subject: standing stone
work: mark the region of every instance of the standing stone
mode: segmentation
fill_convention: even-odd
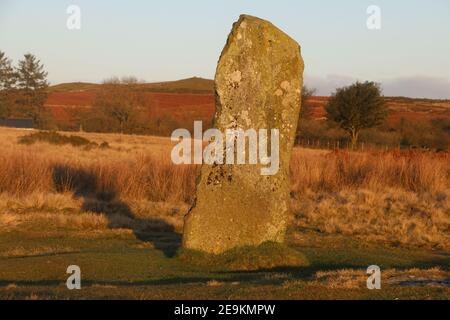
[[[256,246],[268,241],[283,243],[288,219],[290,184],[290,161],[296,133],[300,108],[304,66],[299,44],[269,22],[252,16],[242,15],[234,25],[218,64],[215,80],[216,102],[215,127],[224,133],[226,129],[272,129],[279,129],[279,172],[272,176],[261,176],[262,164],[230,165],[225,164],[203,165],[197,187],[196,203],[185,218],[183,245],[185,248],[218,254],[233,248],[245,246]],[[270,145],[270,130],[268,136]]]

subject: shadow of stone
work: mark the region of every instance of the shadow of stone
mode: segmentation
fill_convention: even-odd
[[[174,227],[161,219],[155,218],[137,218],[128,204],[119,199],[116,190],[112,187],[104,187],[100,190],[97,189],[97,178],[94,173],[82,169],[69,167],[64,165],[58,165],[53,168],[53,181],[55,188],[58,192],[63,192],[70,191],[74,193],[75,198],[83,198],[82,211],[95,213],[104,215],[109,219],[108,227],[112,229],[125,228],[130,228],[138,240],[152,244],[154,248],[163,252],[166,257],[173,257],[181,245],[181,235],[175,231]]]
[[[111,280],[83,280],[83,286],[91,286],[95,285],[128,287],[153,286],[164,286],[193,285],[206,284],[211,281],[215,281],[219,280],[223,285],[231,285],[242,284],[260,286],[274,285],[277,286],[281,285],[287,280],[311,280],[311,278],[300,278],[292,277],[279,279],[275,279],[265,276],[254,274],[237,274],[232,277],[224,279],[218,278],[213,275],[206,277],[178,277],[131,281]],[[4,287],[12,283],[21,287],[30,286],[65,286],[65,280],[18,280],[10,280],[2,279],[0,282],[0,287]],[[399,287],[426,286],[432,285],[446,288],[450,286],[450,279],[426,279],[414,281],[404,281],[392,282],[392,284]]]
[[[96,193],[96,184],[97,180],[94,174],[84,170],[74,168],[64,165],[54,165],[52,172],[53,183],[56,191],[62,193],[62,192],[71,191],[73,192],[75,197],[78,198],[93,195]]]

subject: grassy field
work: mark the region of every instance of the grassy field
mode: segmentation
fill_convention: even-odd
[[[31,133],[23,130],[0,129],[0,251],[0,299],[80,299],[84,298],[185,299],[450,299],[450,213],[449,158],[448,154],[379,152],[349,153],[296,149],[292,161],[292,219],[287,238],[290,247],[304,254],[310,263],[307,267],[285,267],[255,270],[242,266],[238,269],[222,265],[188,263],[179,254],[183,223],[183,218],[193,201],[198,166],[174,167],[170,161],[171,141],[165,138],[98,134],[78,134],[97,145],[53,145],[43,142],[19,145],[18,138]],[[382,289],[373,291],[366,289],[366,268],[374,263],[382,268]],[[82,273],[82,290],[69,291],[65,286],[68,265],[79,265]],[[104,141],[109,147],[99,148]]]

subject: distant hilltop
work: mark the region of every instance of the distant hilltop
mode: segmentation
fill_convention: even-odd
[[[214,80],[197,77],[192,77],[190,78],[172,81],[149,83],[137,83],[136,87],[149,92],[170,93],[185,93],[208,94],[214,94]],[[70,82],[54,85],[49,87],[49,92],[54,93],[77,92],[94,91],[102,84],[97,83],[79,82]],[[443,104],[447,107],[450,103],[450,99],[434,99],[422,98],[396,97],[386,96],[387,102],[405,104],[416,104],[421,103],[427,105],[438,105]],[[315,96],[313,100],[316,102],[326,103],[329,99],[329,97],[321,96]]]
[[[184,93],[214,93],[214,82],[213,80],[196,77],[189,78],[173,81],[150,83],[138,83],[136,86],[146,91],[153,92]],[[75,92],[96,90],[101,85],[99,84],[82,82],[73,82],[71,83],[65,83],[52,86],[48,89],[51,93],[56,92]]]

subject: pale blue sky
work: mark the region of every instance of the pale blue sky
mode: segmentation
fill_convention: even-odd
[[[217,61],[233,22],[243,13],[254,15],[270,20],[300,43],[306,66],[305,74],[307,85],[318,88],[318,94],[328,94],[337,86],[345,85],[357,79],[381,82],[386,95],[401,95],[423,97],[450,98],[450,0],[444,0],[342,0],[276,0],[184,0],[146,1],[142,0],[124,1],[90,0],[0,0],[0,49],[16,62],[24,52],[35,53],[45,65],[52,83],[75,81],[98,82],[110,76],[134,75],[139,78],[148,81],[172,80],[194,76],[213,78]],[[81,31],[71,31],[66,28],[67,8],[71,3],[81,7]],[[381,7],[382,29],[375,31],[366,29],[367,7],[373,4]]]

